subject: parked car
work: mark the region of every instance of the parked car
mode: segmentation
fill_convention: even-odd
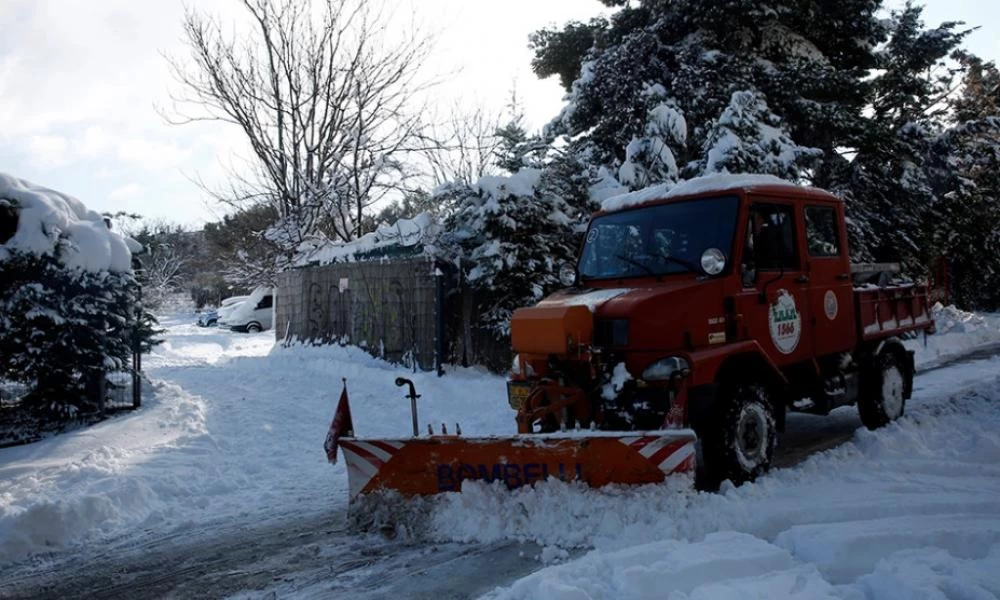
[[[218,310],[214,308],[209,309],[205,309],[198,315],[197,324],[202,327],[208,327],[215,326],[218,321]]]
[[[223,313],[224,308],[220,308],[220,315],[218,321],[219,326],[228,328],[234,331],[254,333],[270,329],[273,325],[272,311],[273,307],[273,291],[269,288],[257,288],[247,299],[237,304],[231,309]]]
[[[236,306],[247,300],[250,296],[234,296],[222,300],[219,308],[212,308],[204,310],[199,316],[197,322],[199,326],[206,327],[216,326],[220,317],[235,309]]]

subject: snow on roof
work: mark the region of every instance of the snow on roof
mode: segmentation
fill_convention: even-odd
[[[376,231],[367,234],[353,241],[340,243],[328,242],[300,256],[295,263],[296,267],[314,264],[323,265],[338,262],[354,262],[365,256],[395,247],[409,248],[417,246],[440,231],[440,226],[430,213],[422,213],[411,219],[401,219],[392,225],[384,224],[378,227]]]
[[[798,185],[771,175],[755,174],[716,174],[707,176],[695,178],[677,183],[664,183],[626,194],[615,196],[602,201],[602,211],[614,211],[638,205],[650,201],[719,191],[718,192],[766,185],[771,186],[778,185],[801,189]]]
[[[67,267],[96,272],[104,270],[123,272],[131,269],[131,252],[126,240],[120,235],[108,228],[101,213],[88,209],[79,199],[0,172],[0,202],[13,201],[18,213],[17,232],[0,247],[0,261],[6,259],[11,250],[40,255],[54,255],[57,247],[63,245],[58,257]]]

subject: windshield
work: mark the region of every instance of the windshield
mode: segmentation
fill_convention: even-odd
[[[691,272],[701,273],[700,264],[701,255],[709,248],[719,248],[729,259],[736,224],[738,201],[736,195],[653,206],[610,214],[595,218],[588,231],[578,269],[582,279],[632,277]]]

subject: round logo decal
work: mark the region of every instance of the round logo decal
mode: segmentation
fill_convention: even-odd
[[[587,243],[595,243],[599,236],[599,230],[596,228],[591,228],[587,234]]]
[[[796,306],[795,299],[786,289],[780,289],[774,304],[769,308],[769,327],[772,340],[776,348],[783,354],[790,354],[795,350],[799,342],[801,334],[801,316]]]
[[[828,290],[824,297],[824,311],[826,316],[830,321],[835,320],[838,314],[838,302],[836,294],[832,290]]]

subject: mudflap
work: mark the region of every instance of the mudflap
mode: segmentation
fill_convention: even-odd
[[[406,497],[461,491],[462,483],[467,480],[501,482],[509,488],[515,488],[554,478],[566,481],[581,481],[594,488],[612,484],[650,484],[663,482],[669,475],[693,474],[696,466],[696,437],[692,429],[641,432],[573,432],[480,438],[449,436],[387,440],[344,438],[339,441],[346,463],[352,501],[363,495],[391,491]]]

